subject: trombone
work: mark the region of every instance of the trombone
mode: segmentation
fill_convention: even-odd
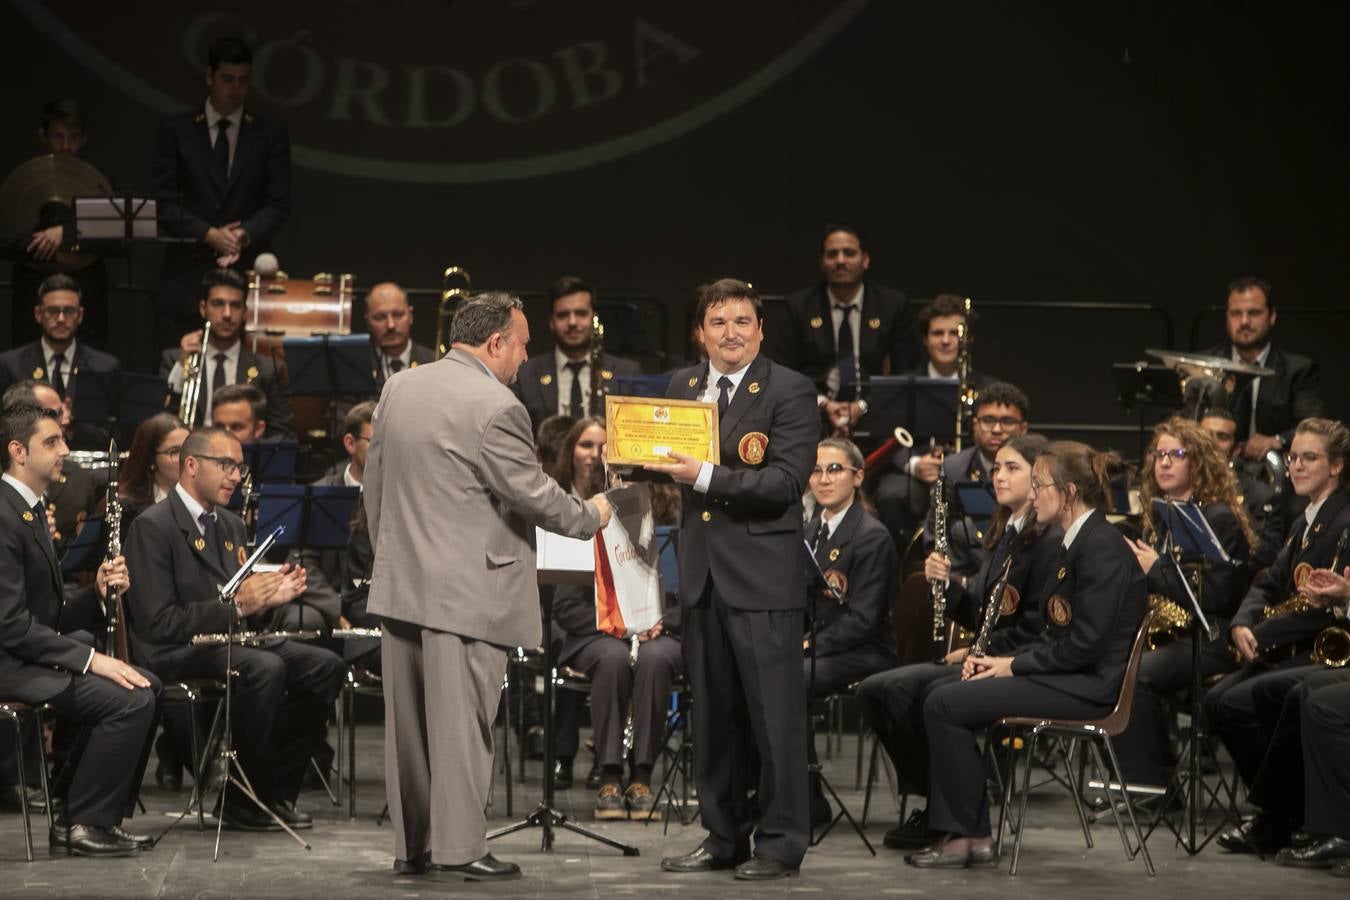
[[[436,353],[437,359],[444,357],[450,349],[449,336],[449,329],[458,302],[468,295],[471,285],[471,277],[467,270],[459,266],[451,265],[444,269],[442,276],[442,289],[438,307],[436,326]]]
[[[210,321],[204,323],[201,338],[201,349],[184,360],[184,383],[180,401],[179,418],[190,428],[195,426],[197,413],[201,402],[205,363],[205,356],[210,334]]]

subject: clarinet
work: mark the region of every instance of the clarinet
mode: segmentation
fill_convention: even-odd
[[[998,619],[1004,593],[1010,574],[1013,558],[1011,551],[1004,563],[998,579],[989,599],[981,625],[971,651],[971,656],[982,657],[986,655],[989,641],[994,625]]]
[[[109,585],[106,594],[105,603],[107,631],[105,644],[108,654],[122,662],[130,661],[125,611],[119,588]],[[121,521],[122,509],[118,496],[117,465],[118,453],[115,441],[110,444],[109,463],[112,473],[107,488],[105,507],[105,515],[108,531],[106,559],[110,562],[121,555]]]
[[[932,489],[931,500],[934,516],[935,552],[950,559],[948,532],[948,505],[945,467],[940,465],[938,477]],[[945,653],[945,597],[946,583],[941,579],[930,579],[930,591],[933,607],[933,617],[932,640],[941,653]]]

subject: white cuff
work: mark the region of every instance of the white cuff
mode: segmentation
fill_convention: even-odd
[[[711,462],[705,461],[700,466],[699,473],[693,485],[693,490],[702,494],[706,494],[709,489],[714,467]]]
[[[88,674],[90,668],[96,652],[92,647],[90,650],[89,656],[80,674]]]

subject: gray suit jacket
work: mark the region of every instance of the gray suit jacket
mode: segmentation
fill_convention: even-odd
[[[440,361],[399,372],[386,383],[374,417],[374,436],[368,452],[363,495],[375,557],[367,607],[371,613],[504,646],[537,646],[542,638],[535,563],[534,526],[579,538],[588,538],[600,527],[594,507],[562,490],[537,464],[528,415],[516,396],[468,353],[454,349]]]

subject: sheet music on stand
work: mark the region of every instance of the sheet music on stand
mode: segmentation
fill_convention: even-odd
[[[316,549],[344,549],[348,542],[352,515],[361,493],[359,488],[342,485],[313,485],[263,484],[259,495],[258,520],[259,534],[275,527],[282,531],[276,545],[285,548]]]
[[[1200,556],[1202,565],[1212,561],[1230,564],[1231,559],[1200,510],[1199,504],[1154,498],[1153,507],[1160,532],[1165,533],[1165,549],[1178,548],[1182,555]],[[1187,595],[1198,624],[1207,635],[1214,636],[1213,626],[1204,613],[1201,602],[1185,575],[1179,559],[1170,552],[1159,554],[1170,560]]]

